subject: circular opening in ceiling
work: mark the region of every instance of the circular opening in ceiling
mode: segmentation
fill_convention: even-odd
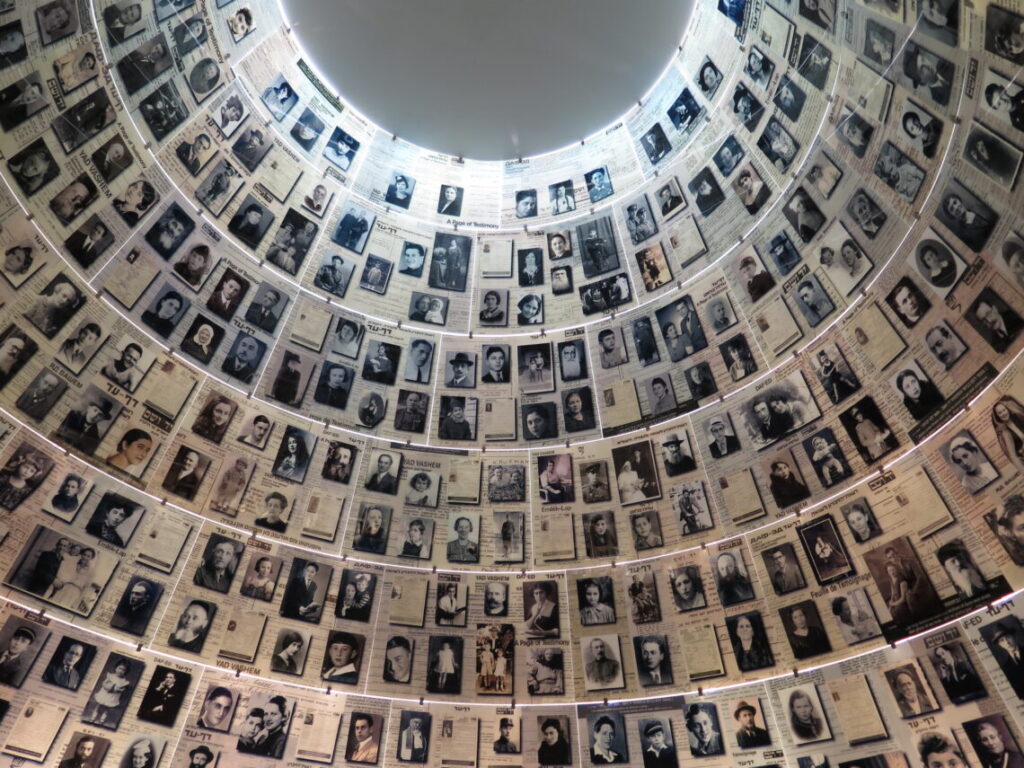
[[[284,0],[285,11],[299,40],[315,66],[349,103],[385,130],[427,149],[476,159],[493,160],[530,156],[567,146],[612,123],[651,87],[675,52],[693,4],[692,0],[647,0],[641,3],[624,3],[619,0],[443,0],[415,3],[404,0]]]

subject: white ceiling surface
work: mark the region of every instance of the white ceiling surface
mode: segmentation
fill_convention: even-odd
[[[621,117],[653,84],[677,49],[694,0],[284,0],[286,15],[315,67],[345,99],[385,130],[431,150],[483,160],[509,159],[552,151],[582,139]]]

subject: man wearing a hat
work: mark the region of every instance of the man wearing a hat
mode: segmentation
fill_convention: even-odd
[[[200,745],[189,752],[190,761],[189,768],[204,768],[213,762],[214,756],[211,750],[206,745]]]
[[[693,458],[682,450],[682,443],[677,433],[668,433],[662,442],[664,469],[670,478],[696,469],[696,464]]]
[[[734,717],[740,725],[736,733],[738,746],[743,749],[765,746],[769,745],[771,741],[768,731],[757,726],[755,722],[757,711],[755,707],[745,701],[741,701],[734,713]]]
[[[666,743],[666,736],[665,727],[661,721],[655,720],[646,726],[643,730],[643,735],[647,745],[643,752],[644,768],[677,768],[678,764],[675,749]]]
[[[84,409],[77,409],[70,412],[66,417],[58,433],[59,437],[85,453],[92,454],[98,446],[102,437],[99,428],[100,422],[112,420],[113,402],[103,397],[95,397],[86,401]]]
[[[451,372],[447,378],[446,382],[446,386],[456,388],[471,388],[475,386],[474,378],[469,373],[470,368],[474,365],[474,361],[465,353],[460,351],[453,356],[449,362]]]
[[[1024,651],[1020,646],[1014,625],[1005,621],[999,621],[988,643],[999,665],[1015,692],[1018,698],[1024,699]]]
[[[506,717],[502,717],[499,722],[499,728],[500,736],[493,744],[493,750],[495,754],[518,754],[520,751],[518,745],[510,738],[513,728],[513,719]]]
[[[439,431],[439,438],[449,440],[473,440],[472,427],[465,417],[465,398],[460,397],[442,398],[442,407],[447,406],[447,413],[442,416]]]
[[[35,633],[29,626],[21,625],[14,632],[8,642],[8,647],[0,656],[0,683],[11,685],[16,687],[20,685],[33,659],[33,655],[25,653],[35,641],[36,637]]]

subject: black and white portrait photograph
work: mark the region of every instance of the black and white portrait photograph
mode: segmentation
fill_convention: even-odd
[[[761,448],[772,444],[781,437],[810,423],[819,417],[821,413],[811,393],[801,372],[797,371],[763,389],[744,404],[743,412],[746,429],[751,442]]]
[[[1000,472],[982,449],[977,439],[970,431],[965,429],[955,434],[951,440],[940,447],[941,453],[949,464],[964,490],[971,494],[976,494],[1000,478]]]
[[[851,477],[853,473],[832,428],[824,428],[803,440],[802,444],[819,480],[823,487],[827,489]]]
[[[86,532],[104,541],[119,547],[125,547],[147,510],[144,505],[112,491],[107,491],[100,499],[85,528]]]
[[[1024,328],[1024,318],[1014,309],[1012,305],[991,287],[984,287],[967,309],[964,316],[968,323],[997,354],[1003,354],[1009,350]]]
[[[757,141],[757,145],[771,164],[780,172],[787,173],[801,146],[775,117],[770,117],[763,132]]]
[[[806,587],[806,580],[793,544],[786,542],[770,548],[760,553],[774,590],[777,595],[783,595]]]
[[[271,84],[264,89],[261,95],[261,100],[274,118],[279,123],[298,102],[298,96],[294,89],[283,75],[278,75]]]
[[[147,85],[172,66],[173,62],[171,49],[163,33],[143,42],[116,62],[116,67],[128,94],[133,94]]]
[[[255,690],[250,693],[247,704],[249,710],[239,722],[236,752],[279,759],[283,758],[296,702],[272,691]]]
[[[773,74],[775,70],[775,63],[762,51],[756,46],[752,46],[744,64],[744,73],[748,75],[755,84],[766,90]]]
[[[47,642],[51,632],[43,625],[28,621],[13,615],[8,618],[0,632],[0,648],[3,648],[0,664],[0,682],[15,688],[20,688]]]
[[[624,271],[617,274],[603,278],[587,284],[579,286],[580,308],[584,315],[588,315],[614,309],[632,301],[632,294],[628,277]]]
[[[143,636],[159,603],[164,591],[164,586],[141,576],[135,575],[129,580],[117,604],[110,621],[111,627],[136,636]]]
[[[806,481],[800,468],[793,455],[791,450],[785,449],[770,454],[761,459],[761,468],[763,473],[768,476],[770,493],[778,508],[786,508],[809,498],[811,494]]]
[[[942,607],[942,602],[908,536],[899,536],[864,552],[864,561],[887,606],[896,630],[905,632],[916,623],[926,620],[935,615]]]
[[[1024,28],[1024,16],[1006,9],[997,5],[992,5],[987,8],[985,31],[985,49],[1018,66],[1024,65],[1024,41],[1022,41],[1022,28]]]
[[[607,166],[603,166],[585,173],[584,177],[589,197],[591,203],[596,203],[608,197],[613,194],[613,190],[609,172]]]
[[[695,758],[725,755],[725,745],[720,723],[717,704],[708,702],[690,704],[685,710],[685,722],[688,733],[689,749],[691,757]]]
[[[802,256],[785,229],[770,239],[768,250],[777,269],[782,276],[786,276],[801,263]],[[813,228],[817,226],[817,216],[813,215],[809,218],[800,219],[800,211],[808,197],[804,194],[794,195],[787,206],[783,211],[787,218],[794,227],[798,229],[801,221]],[[797,191],[803,193],[802,187]]]
[[[674,277],[667,257],[660,243],[656,243],[652,246],[636,252],[635,257],[644,287],[649,293],[669,283]]]
[[[335,127],[323,150],[323,157],[343,171],[349,170],[361,145],[359,141],[339,127]]]
[[[707,496],[702,482],[697,480],[670,487],[669,494],[673,513],[677,516],[680,536],[687,536],[701,531],[713,529],[714,525]]]
[[[874,167],[874,174],[897,193],[906,203],[913,203],[917,198],[918,193],[924,181],[925,173],[923,169],[915,163],[893,143],[886,141],[882,146]]]
[[[647,194],[643,194],[626,204],[624,211],[626,225],[632,244],[637,245],[657,234],[658,228]],[[659,198],[659,204],[668,203],[667,211],[684,204],[682,198],[672,200],[672,190],[666,189],[667,196],[663,200]]]
[[[749,577],[741,550],[722,552],[711,558],[712,571],[719,598],[723,606],[731,606],[754,599],[755,594],[753,585]]]
[[[62,421],[56,432],[56,437],[84,453],[93,454],[123,409],[122,404],[105,394],[96,385],[90,385]]]
[[[958,705],[977,699],[986,697],[988,693],[963,643],[954,641],[935,646],[928,655],[929,659],[942,687],[954,705]]]
[[[426,259],[426,246],[408,241],[403,244],[401,257],[399,261],[398,270],[401,274],[405,274],[414,277],[421,277]]]
[[[436,212],[441,216],[460,217],[463,204],[464,188],[454,185],[442,184],[440,190]]]
[[[838,527],[831,515],[827,514],[796,527],[797,531],[815,577],[819,584],[823,586],[855,574],[853,563],[847,551]]]
[[[0,128],[9,132],[48,107],[50,103],[47,92],[42,83],[40,75],[37,71],[0,90]],[[69,79],[75,71],[75,62],[82,58],[82,52],[73,52],[67,56],[77,57],[67,63]],[[92,57],[92,77],[96,77],[96,58],[90,46],[88,56]],[[61,59],[53,63],[56,70],[60,72]]]
[[[904,46],[902,59],[898,71],[898,82],[916,95],[926,98],[941,106],[946,106],[950,100],[955,72],[955,64],[913,41],[909,41]]]
[[[363,622],[369,622],[371,617],[374,604],[377,581],[377,575],[370,572],[343,568],[339,596],[335,606],[335,616],[347,620]]]
[[[759,124],[764,114],[764,108],[762,104],[742,82],[737,82],[732,98],[732,109],[738,120],[748,131],[753,132]]]
[[[192,675],[163,665],[156,665],[136,715],[139,720],[169,727],[174,725],[181,708],[189,691]]]
[[[865,463],[871,464],[898,448],[899,441],[883,416],[873,398],[865,396],[839,415],[840,421]]]
[[[690,133],[696,128],[697,122],[704,112],[701,107],[688,88],[684,87],[667,111],[667,115],[676,130],[681,132],[684,136]]]
[[[180,345],[180,349],[183,353],[205,365],[210,363],[225,335],[224,328],[210,320],[202,314],[197,314],[186,331]]]
[[[935,214],[937,219],[948,228],[966,245],[973,251],[982,251],[998,221],[998,214],[987,204],[957,179],[952,179],[942,194]]]
[[[296,557],[292,559],[287,584],[280,608],[281,617],[295,619],[315,624],[319,624],[334,568],[313,561]]]
[[[888,216],[865,190],[859,188],[850,198],[845,210],[852,220],[869,239],[874,239],[887,221]]]
[[[874,127],[857,113],[849,107],[844,107],[841,118],[835,132],[836,137],[858,158],[863,158],[871,141],[874,131]]]
[[[166,641],[167,645],[173,648],[194,653],[201,653],[218,608],[216,603],[198,599],[191,599],[184,607],[174,624],[174,628],[169,635]]]
[[[816,604],[813,600],[807,599],[778,610],[794,657],[801,660],[830,652],[832,648]]]
[[[672,175],[661,186],[657,187],[654,194],[656,204],[662,219],[668,219],[687,208],[687,203],[677,179]],[[656,234],[657,230],[655,224],[655,230],[652,234]],[[646,195],[642,198],[646,201]]]
[[[469,269],[470,254],[472,249],[472,238],[462,235],[439,232],[435,234],[431,255],[428,277],[428,286],[440,290],[465,291]]]
[[[802,187],[798,187],[794,192],[783,209],[783,213],[804,244],[810,241],[814,238],[824,225],[826,218],[811,197]],[[789,270],[781,272],[785,274]]]
[[[640,144],[652,166],[657,164],[671,152],[672,146],[667,137],[663,128],[660,123],[656,123],[640,138]]]
[[[612,219],[608,216],[602,216],[587,221],[577,226],[575,232],[575,240],[579,253],[584,275],[588,279],[620,267],[620,258]]]
[[[42,680],[52,685],[72,691],[77,691],[93,662],[97,652],[96,646],[72,636],[63,636],[51,655],[46,667],[42,673]],[[0,636],[0,645],[4,639]],[[41,648],[41,643],[34,644]],[[6,645],[10,645],[9,639]]]
[[[145,668],[143,661],[112,652],[107,657],[82,712],[82,722],[112,730],[117,730],[133,695]]]
[[[932,307],[932,303],[927,299],[914,281],[909,277],[902,277],[886,297],[886,302],[906,328],[914,328],[929,311]]]
[[[901,399],[908,412],[915,420],[920,421],[934,412],[946,401],[938,388],[915,360],[907,359],[889,379],[890,384]]]
[[[388,204],[407,210],[409,208],[414,190],[416,185],[416,179],[404,173],[398,172],[392,172],[389,177],[388,185],[384,197],[384,201]]]
[[[694,201],[702,215],[707,217],[720,205],[724,202],[725,197],[709,166],[705,167],[686,185]]]
[[[833,313],[836,309],[835,305],[816,275],[812,273],[798,283],[794,291],[790,294],[805,320],[811,328],[815,328]]]
[[[912,100],[908,99],[900,105],[900,114],[897,124],[899,131],[898,135],[906,145],[922,154],[925,158],[933,158],[937,153],[942,135],[944,126],[943,122]]]
[[[661,498],[661,490],[656,463],[650,441],[644,440],[632,444],[612,448],[612,459],[616,476],[615,480],[621,504],[627,505]]]
[[[387,505],[362,502],[360,507],[353,536],[353,548],[360,551],[370,552],[376,554],[384,554],[386,548],[391,520],[392,508]],[[397,494],[397,480],[395,480],[396,489]]]
[[[818,260],[832,284],[843,296],[850,296],[873,269],[874,264],[841,222],[836,220],[828,227],[818,250]]]
[[[695,82],[698,88],[708,101],[712,99],[723,79],[723,75],[721,71],[709,57],[706,55],[698,68],[695,78]]]
[[[619,635],[613,633],[580,637],[579,642],[583,664],[583,672],[584,684],[587,691],[613,690],[624,687],[624,674]]]
[[[794,742],[799,745],[831,740],[833,737],[824,707],[818,693],[817,686],[811,682],[780,692],[780,701],[785,708],[789,729]]]
[[[726,624],[738,668],[742,672],[764,669],[774,666],[775,660],[760,612],[754,611],[727,617]],[[755,734],[748,734],[748,739],[755,739]],[[741,746],[753,746],[753,743]],[[767,737],[766,731],[763,738]]]
[[[746,163],[731,185],[737,196],[750,214],[756,214],[768,200],[771,194],[771,190],[764,182],[757,170],[752,163]]]
[[[919,241],[915,249],[914,265],[924,284],[942,300],[952,291],[967,268],[966,264],[960,256],[945,244],[933,230],[928,230],[924,238]]]
[[[536,189],[526,189],[515,192],[515,213],[517,219],[523,219],[532,218],[538,215],[537,194]]]
[[[932,690],[927,678],[916,659],[909,659],[881,670],[890,692],[903,718],[915,718],[940,709],[937,697]]]
[[[780,80],[772,101],[787,118],[795,124],[798,122],[806,99],[806,92],[793,81],[795,80],[784,74]]]

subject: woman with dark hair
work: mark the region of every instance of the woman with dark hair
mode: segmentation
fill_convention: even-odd
[[[286,432],[272,473],[280,477],[297,482],[301,482],[305,475],[310,459],[308,449],[305,442],[299,434],[290,430]]]
[[[601,586],[594,579],[586,579],[580,586],[580,591],[583,598],[583,603],[580,608],[581,623],[586,626],[614,623],[616,618],[614,609],[602,600],[603,596]]]
[[[699,567],[692,565],[688,565],[678,570],[671,578],[672,593],[677,609],[680,613],[700,608],[707,607],[706,598],[704,592],[702,579],[699,573]]]
[[[225,397],[218,395],[209,400],[191,427],[193,432],[211,441],[219,444],[223,438],[234,412],[233,403]]]
[[[304,644],[304,639],[299,633],[292,630],[286,630],[281,637],[281,650],[271,658],[271,671],[294,675],[298,675],[298,667],[296,659]]]
[[[1006,457],[1018,472],[1024,473],[1024,407],[1014,397],[1004,396],[997,401],[992,409],[991,419],[998,442]]]
[[[157,301],[155,309],[146,310],[142,315],[142,321],[156,333],[163,338],[167,338],[175,328],[175,320],[185,303],[183,296],[175,291],[169,290]]]
[[[797,605],[792,608],[789,615],[792,628],[788,632],[790,642],[795,658],[802,659],[830,651],[831,645],[823,629],[820,626],[809,624],[804,607]]]
[[[69,513],[76,511],[82,501],[77,497],[85,485],[84,479],[78,475],[69,472],[64,479],[58,493],[51,498],[51,505],[59,511]]]
[[[125,432],[117,444],[117,451],[106,458],[107,463],[124,471],[135,474],[143,469],[153,447],[153,438],[147,431],[137,428],[132,428]]]
[[[709,96],[715,92],[722,79],[722,74],[710,60],[705,62],[701,67],[698,74],[698,85],[703,92]]]
[[[740,671],[744,672],[773,666],[775,662],[765,634],[758,618],[755,627],[755,619],[748,615],[741,615],[730,629],[730,637]]]
[[[559,721],[554,718],[548,718],[541,724],[541,732],[542,740],[538,749],[538,764],[543,765],[571,765],[572,761],[569,744],[561,728]]]
[[[517,324],[520,325],[541,324],[543,321],[543,298],[535,294],[529,293],[521,297],[517,304],[518,309]]]
[[[505,314],[503,309],[501,309],[501,296],[497,291],[489,290],[485,294],[483,300],[483,306],[479,313],[479,320],[483,323],[494,324],[503,323],[505,319]]]
[[[824,724],[820,716],[816,713],[814,703],[806,692],[799,690],[794,690],[790,695],[788,705],[790,716],[790,727],[795,737],[801,741],[809,741],[818,739],[824,733]]]
[[[897,387],[902,394],[904,404],[912,416],[917,420],[921,420],[944,402],[944,398],[932,382],[926,378],[922,379],[912,369],[903,369],[896,378]]]

